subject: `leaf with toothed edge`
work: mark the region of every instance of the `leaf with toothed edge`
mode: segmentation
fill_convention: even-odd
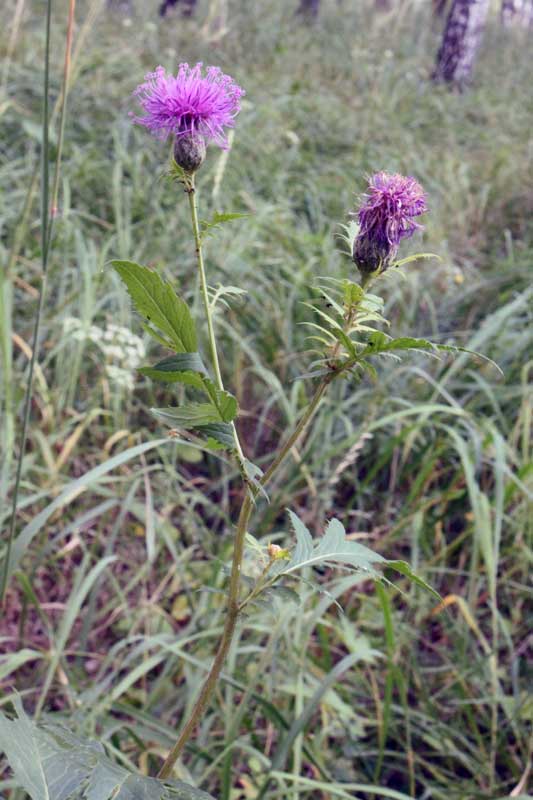
[[[99,742],[81,739],[57,724],[49,723],[37,725],[26,716],[20,700],[17,696],[13,702],[17,715],[13,720],[0,713],[0,750],[4,752],[13,771],[15,780],[27,793],[32,800],[111,800],[169,800],[215,800],[209,794],[181,781],[150,778],[131,772],[121,765],[108,758]]]
[[[348,538],[344,527],[338,519],[330,520],[322,537],[314,540],[308,529],[295,513],[288,510],[290,522],[296,537],[296,543],[289,562],[275,562],[270,571],[279,576],[289,576],[305,568],[323,566],[342,566],[366,573],[370,577],[376,580],[384,580],[383,573],[375,567],[389,568],[408,578],[440,599],[438,594],[403,561],[389,560],[365,546]]]
[[[192,353],[197,351],[197,340],[195,326],[186,303],[176,294],[170,285],[155,271],[131,261],[123,260],[112,260],[112,265],[124,283],[137,310],[150,324],[146,329],[160,341],[169,345],[177,352],[188,352]],[[160,337],[151,326],[158,328],[165,337]]]

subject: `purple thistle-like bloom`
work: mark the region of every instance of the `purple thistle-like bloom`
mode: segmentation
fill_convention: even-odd
[[[244,94],[244,90],[237,85],[230,76],[224,75],[218,67],[208,67],[204,77],[201,62],[192,67],[185,63],[180,64],[177,76],[169,75],[161,65],[152,73],[146,74],[144,83],[140,84],[134,92],[144,112],[144,116],[130,115],[135,123],[148,128],[155,137],[165,140],[169,135],[201,139],[204,144],[212,139],[222,149],[227,149],[228,145],[225,129],[234,127],[234,119],[240,109],[240,99]]]
[[[354,243],[353,256],[354,261],[361,273],[366,274],[379,270],[384,271],[395,258],[401,240],[412,236],[415,231],[424,227],[413,219],[427,211],[426,194],[415,179],[397,174],[389,174],[383,171],[375,174],[368,181],[369,191],[364,196],[364,201],[358,212],[359,230]]]

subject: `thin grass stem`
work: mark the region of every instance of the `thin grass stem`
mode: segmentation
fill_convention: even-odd
[[[52,0],[47,1],[43,101],[41,173],[41,281],[33,333],[30,362],[24,401],[23,420],[13,493],[11,513],[0,591],[0,603],[4,599],[8,581],[12,546],[15,533],[17,505],[25,450],[27,441],[31,404],[34,370],[37,361],[40,333],[40,328],[46,290],[48,267],[54,220],[57,213],[57,201],[64,136],[69,79],[71,66],[71,56],[75,9],[75,0],[69,0],[69,8],[67,26],[63,77],[62,98],[60,109],[60,124],[52,193],[52,208],[50,208],[49,141],[49,100]]]

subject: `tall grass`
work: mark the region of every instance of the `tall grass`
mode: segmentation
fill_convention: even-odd
[[[213,43],[203,33],[209,3],[199,3],[199,20],[159,22],[152,8],[139,8],[135,16],[106,11],[101,3],[79,3],[56,219],[26,455],[22,463],[14,569],[0,630],[7,655],[0,657],[1,706],[8,704],[16,686],[29,710],[63,712],[86,733],[98,735],[114,758],[151,773],[172,744],[175,728],[194,702],[222,625],[222,595],[196,589],[223,586],[229,550],[228,529],[237,500],[230,468],[190,447],[158,444],[161,433],[147,409],[165,404],[165,391],[138,377],[134,396],[112,381],[95,340],[66,333],[67,318],[78,317],[85,329],[130,323],[131,310],[105,262],[112,257],[131,257],[162,270],[190,300],[195,295],[194,256],[182,235],[188,209],[164,180],[160,148],[135,131],[127,119],[132,88],[154,66],[199,59],[225,67],[248,91],[228,162],[211,153],[203,175],[202,195],[218,210],[250,213],[206,245],[213,280],[246,287],[248,294],[219,307],[216,322],[228,357],[221,370],[244,411],[238,427],[248,457],[265,464],[281,433],[296,419],[311,388],[296,378],[306,367],[309,286],[315,276],[344,276],[351,268],[336,237],[367,172],[380,168],[414,174],[431,195],[424,247],[443,259],[406,267],[405,280],[391,285],[386,302],[397,327],[481,350],[500,364],[504,376],[466,357],[454,362],[405,361],[379,377],[377,385],[339,386],[323,406],[312,434],[280,474],[252,532],[260,539],[283,542],[287,535],[284,508],[290,502],[316,532],[333,513],[385,555],[407,556],[444,597],[440,607],[414,587],[405,594],[376,592],[358,578],[324,574],[329,595],[253,615],[241,626],[225,671],[223,689],[181,763],[182,776],[223,798],[340,797],[492,798],[528,793],[531,703],[527,693],[529,566],[531,559],[531,291],[528,278],[533,258],[531,108],[527,102],[533,71],[522,32],[489,27],[473,87],[460,97],[428,83],[438,36],[426,4],[404,2],[400,14],[376,14],[369,4],[324,3],[320,25],[305,27],[277,0],[258,4],[229,3],[227,33]],[[15,422],[19,436],[36,297],[42,271],[38,212],[34,205],[42,104],[43,2],[31,8],[2,7],[2,51],[9,55],[9,80],[1,104],[2,401],[3,498],[12,496]],[[51,101],[60,97],[63,53],[51,48]],[[54,4],[52,41],[65,41],[66,10]],[[58,113],[51,122],[51,161],[58,154]],[[9,502],[0,509],[3,531],[10,520]],[[17,47],[9,43],[17,23]],[[332,603],[341,597],[344,615]]]

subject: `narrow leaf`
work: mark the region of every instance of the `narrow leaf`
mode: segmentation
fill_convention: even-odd
[[[408,578],[417,585],[433,594],[438,600],[442,600],[441,596],[425,581],[413,571],[408,563],[403,561],[387,561],[387,566]]]

